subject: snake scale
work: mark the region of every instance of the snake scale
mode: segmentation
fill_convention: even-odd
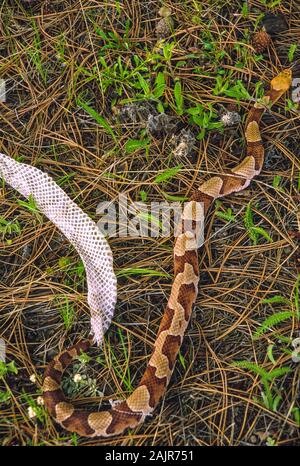
[[[246,156],[238,166],[212,178],[200,185],[199,189],[193,193],[182,214],[182,222],[189,220],[191,227],[183,231],[176,239],[174,247],[174,278],[169,299],[160,324],[153,351],[144,374],[138,386],[126,400],[114,404],[107,410],[96,412],[80,411],[71,402],[67,401],[61,388],[62,375],[64,371],[81,350],[86,351],[92,343],[92,339],[81,341],[62,352],[47,366],[43,384],[43,394],[46,407],[54,418],[64,429],[88,437],[102,436],[107,437],[121,434],[128,428],[134,428],[143,422],[145,418],[153,412],[166,391],[184,335],[190,319],[192,310],[198,291],[199,272],[197,251],[199,246],[196,240],[196,228],[203,220],[202,211],[205,215],[214,200],[242,190],[249,186],[251,180],[261,172],[264,160],[264,151],[259,126],[262,115],[291,87],[291,70],[285,70],[271,80],[270,89],[262,99],[254,104],[249,112],[245,128],[245,135],[247,152]]]

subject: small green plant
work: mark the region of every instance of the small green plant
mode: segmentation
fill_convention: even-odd
[[[189,200],[189,198],[185,196],[173,195],[171,195],[163,191],[162,192],[162,193],[166,200],[173,202],[184,202]]]
[[[270,436],[267,437],[266,445],[269,446],[276,446],[276,440],[274,439]]]
[[[0,232],[3,236],[10,235],[14,233],[16,234],[20,234],[21,232],[21,228],[19,223],[17,220],[13,222],[6,220],[2,217],[0,217]]]
[[[11,397],[11,393],[10,390],[5,390],[7,391],[0,391],[0,404],[6,404],[10,401]]]
[[[288,58],[290,63],[294,60],[294,56],[298,46],[297,44],[292,44],[289,49],[288,54]]]
[[[162,172],[154,178],[154,183],[159,184],[167,181],[172,178],[181,170],[182,166],[183,165],[178,165],[174,167],[173,167]]]
[[[249,13],[248,2],[244,2],[242,6],[242,14],[243,18],[247,18]]]
[[[9,373],[16,374],[18,373],[18,370],[16,366],[14,361],[8,362],[10,363],[5,363],[4,361],[0,361],[0,378],[5,378]]]
[[[233,366],[249,370],[259,376],[264,389],[261,392],[261,398],[254,398],[258,403],[262,404],[268,409],[273,411],[277,411],[278,406],[282,398],[277,387],[271,386],[271,383],[277,379],[292,371],[289,367],[282,367],[276,368],[268,372],[262,367],[255,363],[248,361],[242,360],[244,361],[234,361]]]
[[[178,354],[179,360],[184,370],[186,370],[186,363],[181,351],[180,350]]]
[[[86,365],[87,364],[91,361],[91,357],[88,354],[81,350],[80,355],[75,359],[78,359],[82,365]]]
[[[260,336],[273,327],[284,321],[289,319],[296,315],[291,311],[284,311],[274,314],[267,318],[261,323],[259,328],[256,331],[253,336],[254,339],[258,339]]]
[[[263,236],[268,242],[272,242],[272,238],[270,236],[266,231],[266,230],[261,227],[259,227],[254,224],[252,208],[251,207],[251,200],[247,205],[244,217],[244,224],[248,232],[249,236],[255,246],[257,244],[260,236]]]
[[[147,194],[144,190],[141,190],[140,193],[140,197],[142,202],[146,202],[147,200],[148,195]]]
[[[270,0],[272,1],[265,0],[261,0],[261,3],[266,6],[266,7],[270,9],[274,8],[279,5],[280,5],[282,0]]]
[[[70,173],[65,175],[57,179],[56,182],[58,185],[62,187],[69,183],[69,181],[73,179],[76,174],[76,172],[72,172]]]
[[[126,335],[128,340],[126,345],[122,332],[122,331],[119,327],[117,331],[120,340],[121,346],[124,356],[124,362],[120,363],[120,358],[115,353],[115,351],[111,345],[107,343],[112,364],[112,366],[117,376],[120,381],[120,385],[124,384],[128,392],[131,393],[133,390],[131,379],[131,376],[129,362],[129,356],[128,349],[131,345],[128,345],[129,341],[129,334]]]
[[[135,275],[159,277],[170,277],[170,275],[166,273],[150,269],[142,268],[126,268],[119,270],[116,274],[118,277]]]
[[[116,32],[112,30],[106,32],[102,29],[94,22],[94,27],[95,31],[101,39],[102,39],[103,43],[99,49],[99,56],[105,56],[107,52],[113,50],[122,51],[130,50],[130,44],[128,34],[130,27],[130,23],[127,19],[125,26],[125,33],[122,35],[120,35]]]
[[[22,207],[23,207],[35,215],[35,216],[39,222],[40,223],[42,223],[42,215],[38,207],[32,194],[30,194],[28,198],[28,201],[24,201],[18,200],[18,204]]]
[[[103,393],[98,389],[97,384],[97,379],[90,377],[89,373],[90,371],[88,364],[92,359],[90,356],[83,352],[75,358],[75,361],[72,367],[71,374],[64,378],[62,383],[62,387],[66,394],[71,397],[78,395],[80,393],[87,397],[90,396],[94,397],[98,396],[102,397]]]
[[[30,395],[24,392],[23,392],[20,398],[28,404],[28,409],[29,417],[32,418],[36,418],[43,424],[45,424],[47,415],[45,408],[40,403],[39,405],[36,399],[35,399]]]
[[[47,72],[45,68],[43,63],[42,50],[42,44],[40,35],[38,27],[35,20],[31,20],[32,29],[34,32],[33,40],[33,44],[32,45],[28,47],[27,52],[36,68],[44,83],[45,85],[47,82]]]
[[[222,76],[218,75],[216,78],[216,83],[212,93],[215,95],[224,95],[235,99],[239,101],[242,100],[249,100],[252,98],[241,80],[235,80],[235,84],[231,84],[230,76]]]
[[[298,426],[300,427],[300,408],[296,407],[293,407],[292,409],[292,413],[294,417],[294,419]]]
[[[128,139],[125,145],[125,149],[127,153],[132,153],[140,149],[146,149],[146,152],[148,152],[149,146],[149,139],[140,140],[134,139]]]
[[[217,121],[219,117],[217,113],[214,111],[213,107],[210,103],[206,107],[201,104],[197,104],[197,105],[186,110],[186,113],[190,115],[189,121],[191,124],[195,124],[200,127],[200,131],[197,136],[197,140],[202,140],[206,134],[207,131],[215,129],[219,129],[223,128],[223,124],[219,121]]]
[[[84,265],[82,260],[80,259],[70,268],[69,272],[70,276],[75,276],[79,278],[84,278],[85,276],[85,270]]]
[[[175,82],[174,91],[174,95],[176,106],[176,111],[178,115],[182,115],[184,112],[184,101],[182,93],[182,88],[180,80],[178,80]]]
[[[72,262],[71,258],[67,257],[61,257],[60,259],[59,257],[58,265],[60,270],[66,269],[69,268],[69,267]]]
[[[78,438],[76,433],[75,432],[71,434],[71,444],[74,446],[78,446]]]
[[[236,220],[235,216],[231,208],[227,208],[226,210],[219,210],[222,209],[222,202],[218,200],[216,200],[215,204],[217,211],[216,209],[215,215],[220,218],[227,221],[228,222],[235,222]]]
[[[67,332],[70,330],[74,322],[75,318],[75,314],[74,307],[73,303],[70,303],[69,299],[65,296],[64,302],[60,304],[60,314],[64,324],[64,326]]]
[[[86,102],[80,98],[78,96],[77,101],[77,105],[79,106],[89,114],[99,125],[105,129],[108,134],[110,134],[114,141],[116,142],[117,140],[116,136],[112,128],[104,117],[102,116],[95,110]]]
[[[278,191],[284,192],[284,188],[280,186],[281,180],[282,182],[282,177],[279,175],[275,175],[273,179],[272,185],[274,188],[280,190]]]

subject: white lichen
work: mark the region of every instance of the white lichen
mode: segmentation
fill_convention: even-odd
[[[232,126],[239,124],[241,121],[241,116],[236,112],[227,111],[227,112],[222,115],[220,119],[220,120],[225,127]]]

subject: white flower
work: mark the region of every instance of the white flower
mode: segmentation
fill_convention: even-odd
[[[82,379],[82,376],[78,373],[74,375],[73,380],[75,383],[79,383]]]
[[[32,374],[29,379],[32,383],[36,383],[36,375],[34,374]]]
[[[31,420],[32,419],[36,417],[36,412],[30,405],[28,408],[28,416]]]
[[[37,400],[36,400],[38,405],[44,405],[44,400],[42,396],[38,396]]]

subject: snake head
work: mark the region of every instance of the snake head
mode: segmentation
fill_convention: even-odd
[[[290,69],[285,69],[287,70],[283,70],[279,75],[272,79],[271,84],[271,89],[280,93],[281,94],[285,93],[290,87],[292,83],[292,70]]]

